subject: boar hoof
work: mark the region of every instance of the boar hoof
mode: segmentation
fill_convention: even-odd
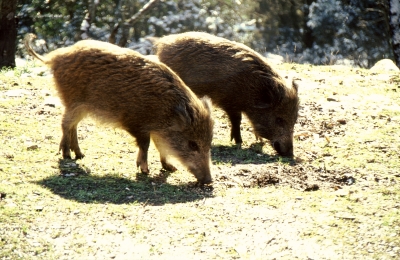
[[[141,173],[148,175],[149,174],[149,170],[147,169],[141,169]]]
[[[170,164],[165,162],[162,162],[162,166],[165,170],[169,171],[174,172],[178,169],[177,168]]]
[[[70,154],[65,154],[64,156],[63,154],[63,159],[67,159],[71,160],[72,159]]]
[[[76,154],[75,159],[75,160],[82,159],[84,158],[84,154]]]
[[[241,149],[242,145],[242,143],[238,143],[233,146],[236,147],[239,151]]]
[[[201,187],[207,186],[208,187],[212,187],[212,184],[213,182],[211,178],[208,179],[200,180],[197,181],[196,186]]]

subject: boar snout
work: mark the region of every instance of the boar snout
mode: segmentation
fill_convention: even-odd
[[[208,184],[212,183],[212,178],[210,172],[210,170],[206,168],[205,169],[189,168],[189,171],[193,173],[197,180],[200,184]]]
[[[192,173],[200,184],[208,184],[212,183],[212,180],[210,166],[211,162],[209,157],[205,157],[207,158],[199,158],[197,162],[188,166],[188,170]]]
[[[277,151],[279,155],[286,157],[292,157],[294,156],[293,151],[293,144],[292,142],[288,142],[274,141],[272,144],[273,148]]]

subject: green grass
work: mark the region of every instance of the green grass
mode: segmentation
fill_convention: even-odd
[[[289,74],[301,78],[300,96],[305,115],[296,126],[295,133],[307,132],[311,133],[295,139],[295,159],[278,157],[268,143],[256,141],[248,121],[244,118],[242,126],[243,144],[241,150],[229,141],[229,122],[221,110],[215,109],[213,116],[216,122],[212,151],[212,171],[216,181],[211,187],[197,187],[195,178],[181,167],[174,173],[163,171],[155,147],[151,145],[149,153],[150,175],[140,174],[136,166],[136,149],[133,138],[123,131],[98,124],[90,119],[83,120],[78,129],[80,145],[86,157],[78,161],[62,159],[57,147],[61,136],[60,124],[62,108],[45,106],[43,101],[54,89],[49,77],[25,77],[34,67],[0,72],[0,259],[103,259],[107,258],[124,259],[140,258],[147,259],[167,259],[191,256],[195,259],[394,259],[400,254],[400,171],[400,158],[398,153],[400,146],[400,93],[397,74],[374,74],[362,69],[344,69],[339,67],[284,64],[277,67],[283,75]],[[303,168],[302,172],[294,172],[292,177],[301,179],[309,171],[324,171],[327,176],[350,176],[355,179],[352,185],[335,182],[311,192],[281,183],[256,185],[252,178],[281,172],[281,178],[290,178],[281,171]],[[15,98],[5,95],[8,90],[28,89],[30,93]],[[326,100],[333,95],[341,101],[334,104]],[[340,124],[336,120],[345,118],[346,124]],[[322,178],[322,174],[310,175]]]

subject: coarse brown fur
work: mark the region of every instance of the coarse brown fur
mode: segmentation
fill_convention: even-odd
[[[213,124],[210,115],[210,105],[207,98],[200,100],[183,82],[178,76],[162,63],[148,59],[135,51],[123,48],[107,43],[91,40],[83,40],[72,46],[58,49],[43,57],[34,52],[30,45],[33,35],[28,35],[25,40],[26,47],[29,53],[40,60],[52,69],[57,90],[65,109],[62,121],[62,129],[63,135],[59,146],[64,158],[71,158],[70,150],[74,151],[77,159],[84,157],[79,147],[77,136],[77,125],[86,115],[91,115],[103,122],[122,128],[135,137],[139,148],[137,160],[137,165],[143,173],[148,173],[147,153],[151,137],[160,153],[162,166],[166,169],[173,171],[177,169],[166,160],[170,156],[175,157],[193,173],[200,183],[211,183],[210,166],[210,154]]]
[[[291,87],[287,87],[283,79],[273,70],[262,56],[245,45],[205,33],[197,32],[189,32],[180,34],[165,36],[155,41],[155,53],[161,62],[167,65],[200,97],[206,95],[210,97],[214,104],[225,110],[231,120],[231,137],[238,144],[242,143],[240,131],[241,116],[242,112],[248,117],[253,126],[256,136],[269,139],[272,145],[279,154],[286,156],[293,156],[293,131],[299,109],[298,88],[294,81]]]

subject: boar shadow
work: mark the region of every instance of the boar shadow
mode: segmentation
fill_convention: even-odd
[[[291,165],[295,164],[294,158],[282,157],[278,155],[272,155],[266,154],[262,151],[262,147],[265,143],[258,142],[252,144],[249,148],[245,148],[241,147],[240,149],[235,145],[228,146],[224,145],[213,145],[211,151],[212,162],[214,165],[220,163],[230,163],[231,165],[242,164],[258,164],[275,163],[278,161],[283,161],[288,163]]]
[[[82,203],[86,203],[100,204],[104,203],[121,204],[126,204],[134,202],[145,203],[148,205],[163,205],[167,203],[185,203],[204,199],[213,196],[211,187],[197,187],[194,183],[173,185],[163,182],[171,172],[161,170],[159,175],[154,176],[138,173],[136,180],[119,176],[118,173],[110,174],[106,176],[96,176],[90,174],[90,169],[78,165],[70,167],[64,167],[68,164],[75,164],[75,160],[68,160],[60,159],[59,162],[60,175],[51,176],[35,182],[34,183],[47,189],[65,199],[72,200]]]

